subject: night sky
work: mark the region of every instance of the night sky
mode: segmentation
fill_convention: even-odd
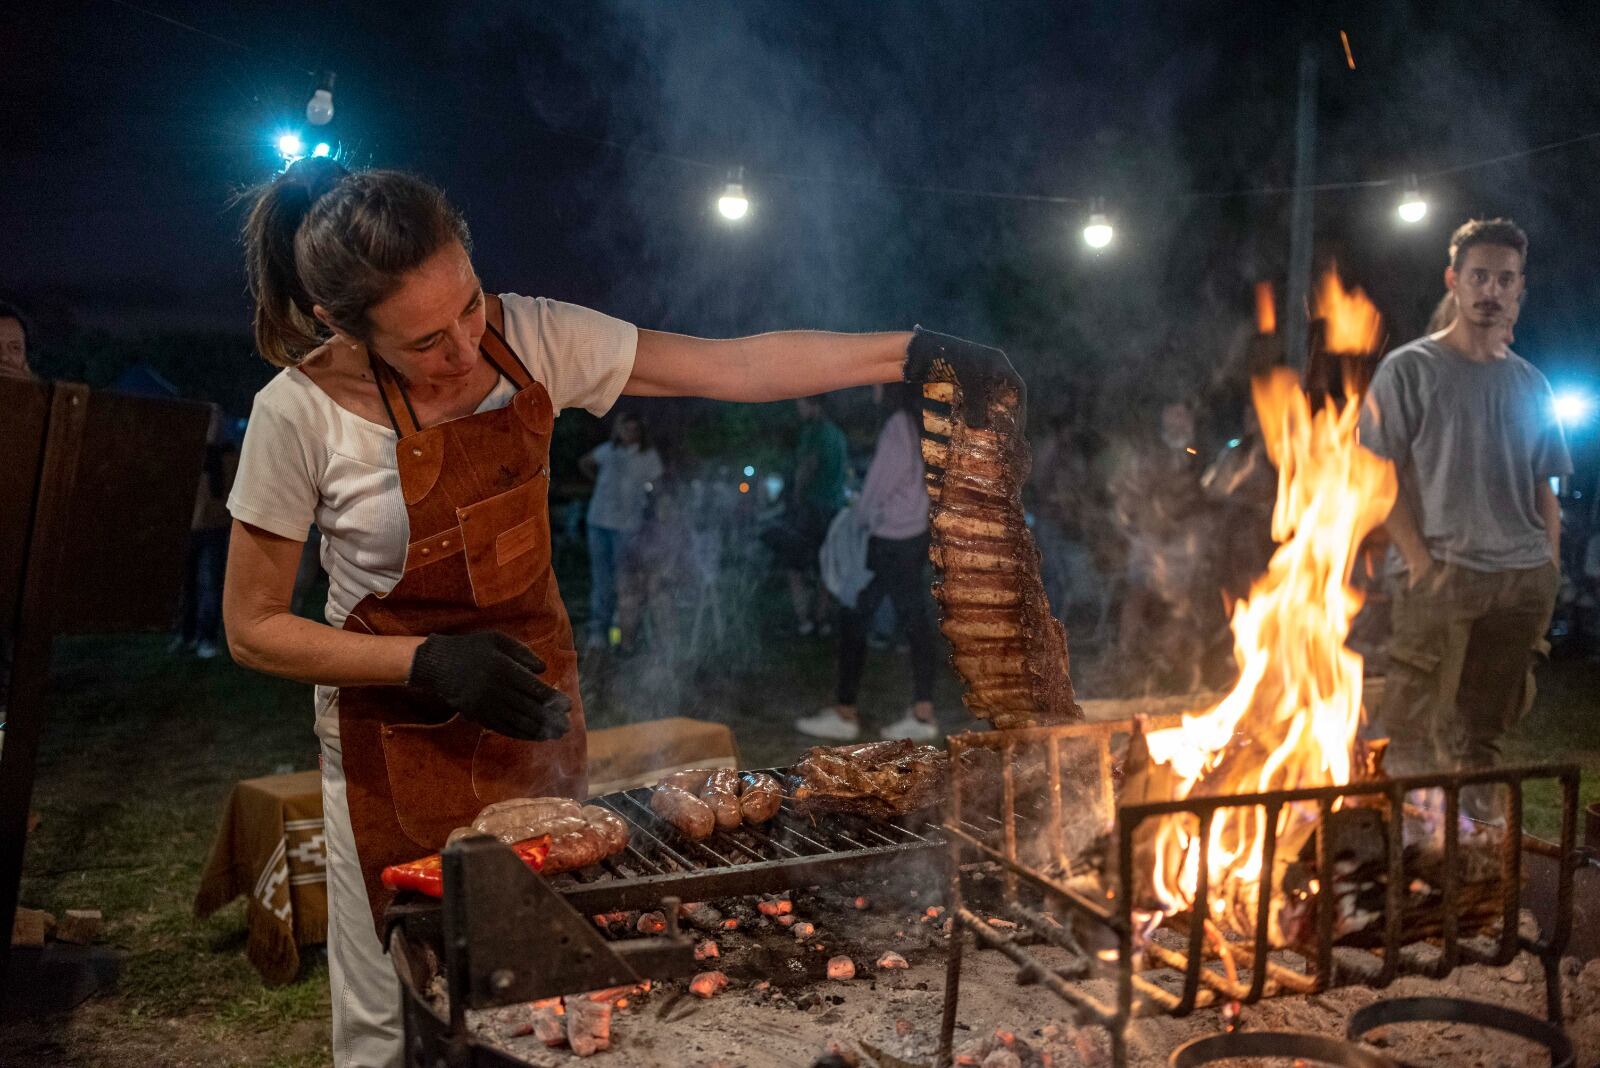
[[[79,333],[248,329],[235,193],[272,175],[277,132],[301,126],[314,70],[337,71],[336,120],[324,135],[351,165],[411,168],[437,180],[466,211],[487,285],[581,302],[650,326],[716,335],[781,327],[896,328],[919,322],[1006,345],[1032,380],[1089,396],[1090,408],[1152,379],[1200,385],[1246,330],[1251,282],[1284,278],[1287,196],[1191,196],[1283,185],[1291,178],[1294,67],[1300,41],[1311,40],[1320,62],[1318,182],[1399,179],[1600,130],[1599,5],[1536,4],[1142,5],[1108,3],[716,2],[198,4],[90,2],[15,5],[1,20],[0,292],[28,306],[60,345]],[[1427,181],[1430,215],[1410,229],[1394,219],[1399,187],[1322,193],[1316,202],[1319,263],[1337,255],[1348,280],[1366,286],[1387,314],[1393,343],[1417,334],[1439,293],[1447,234],[1470,213],[1514,215],[1531,233],[1530,292],[1517,347],[1554,376],[1583,376],[1600,348],[1600,287],[1594,268],[1600,139]],[[1098,258],[1078,238],[1086,205],[963,195],[969,189],[1107,200],[1119,239]],[[724,225],[712,202],[733,166],[745,166],[753,211],[742,227]],[[1357,69],[1347,70],[1338,30],[1349,32]]]

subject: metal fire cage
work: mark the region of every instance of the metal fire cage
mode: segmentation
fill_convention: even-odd
[[[465,1011],[686,975],[698,970],[690,939],[678,931],[678,907],[681,902],[770,893],[868,876],[915,854],[943,862],[945,839],[940,826],[924,813],[886,822],[841,815],[809,817],[796,812],[786,796],[775,819],[690,843],[650,810],[648,787],[604,795],[590,801],[615,813],[630,826],[628,848],[589,869],[546,876],[532,874],[509,848],[486,838],[465,839],[444,850],[443,900],[401,893],[386,913],[386,942],[402,988],[407,1068],[520,1068],[525,1063],[469,1035]],[[608,940],[589,918],[597,913],[660,907],[668,926],[663,937]],[[426,995],[436,976],[442,976],[449,1003],[449,1016],[439,1014]],[[787,769],[767,769],[781,784],[790,781]]]
[[[1115,805],[1118,748],[1140,728],[1131,720],[962,734],[951,738],[952,790],[944,830],[950,846],[949,905],[956,932],[970,930],[981,948],[997,949],[1018,964],[1020,982],[1043,984],[1072,1008],[1079,1022],[1108,1030],[1115,1066],[1127,1064],[1129,1023],[1136,1017],[1164,1014],[1183,1016],[1199,1008],[1359,983],[1382,989],[1401,973],[1442,977],[1461,964],[1507,965],[1522,949],[1538,955],[1544,968],[1548,1018],[1559,1025],[1561,1016],[1559,963],[1572,925],[1579,770],[1570,764],[1500,768],[1355,782],[1347,785]],[[1165,920],[1183,949],[1159,943],[1136,919],[1134,893],[1136,835],[1144,822],[1179,814],[1194,820],[1203,841],[1222,810],[1255,807],[1265,814],[1262,903],[1284,888],[1270,885],[1278,860],[1279,816],[1288,805],[1316,805],[1315,858],[1307,861],[1316,887],[1335,885],[1328,830],[1335,805],[1351,801],[1383,813],[1380,851],[1385,876],[1380,944],[1364,949],[1334,944],[1335,893],[1314,894],[1315,941],[1285,950],[1269,945],[1269,907],[1254,908],[1254,937],[1228,943],[1224,952],[1240,967],[1227,974],[1214,947],[1209,866],[1201,849],[1193,909]],[[1464,786],[1504,784],[1506,828],[1494,850],[1498,853],[1497,935],[1480,939],[1461,929],[1459,795]],[[1402,827],[1406,796],[1417,790],[1441,790],[1444,802],[1440,930],[1417,934],[1404,929],[1407,882]],[[1002,785],[996,833],[975,836],[965,804],[964,753],[991,750],[1001,755]],[[1524,851],[1555,857],[1558,871],[1553,924],[1538,940],[1519,935]],[[1003,880],[1004,911],[1017,930],[998,930],[964,904],[961,860],[972,855],[998,865]],[[1562,801],[1560,843],[1554,847],[1521,834],[1524,783],[1551,779],[1560,785]],[[950,1065],[961,974],[962,938],[951,937],[938,1066]],[[1043,798],[1020,812],[1017,793],[1019,758],[1043,749]],[[1142,957],[1154,968],[1181,974],[1182,988],[1174,994],[1139,973]],[[1067,881],[1084,873],[1095,853],[1105,860],[1098,893]],[[1114,981],[1114,1001],[1097,997],[1078,981],[1098,975]],[[1068,954],[1068,964],[1048,963],[1025,946],[1042,942]],[[1045,868],[1030,867],[1019,854],[1019,831],[1029,848],[1048,852]],[[1083,949],[1080,938],[1110,940],[1095,954]],[[1146,720],[1142,729],[1158,729],[1178,719]],[[1024,904],[1023,887],[1037,908]]]

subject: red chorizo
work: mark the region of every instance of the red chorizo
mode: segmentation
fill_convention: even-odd
[[[699,840],[709,836],[715,828],[715,817],[710,807],[693,794],[677,786],[665,784],[656,788],[651,797],[650,808],[685,837],[691,840]]]
[[[712,809],[717,828],[725,832],[738,828],[742,821],[739,794],[741,784],[739,774],[731,769],[717,769],[710,772],[706,782],[698,796]]]
[[[741,791],[739,801],[742,818],[746,823],[755,824],[767,822],[776,816],[781,806],[782,796],[779,784],[771,775],[759,772],[751,773],[747,772],[740,776]]]

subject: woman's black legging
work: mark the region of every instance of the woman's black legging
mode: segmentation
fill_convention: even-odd
[[[874,577],[858,596],[854,608],[845,610],[842,617],[837,696],[838,704],[855,706],[866,659],[868,630],[881,601],[888,596],[909,643],[914,701],[932,701],[935,653],[933,631],[929,612],[930,588],[925,577],[928,560],[929,536],[925,533],[909,539],[869,539],[867,563]]]

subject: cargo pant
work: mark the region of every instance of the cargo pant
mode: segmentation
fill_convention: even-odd
[[[1500,764],[1503,738],[1531,706],[1534,694],[1532,664],[1550,623],[1561,576],[1554,562],[1526,570],[1487,572],[1437,562],[1412,589],[1406,587],[1407,576],[1399,576],[1393,596],[1389,675],[1373,733],[1390,739],[1384,766],[1390,774],[1402,775]],[[1496,821],[1503,815],[1492,788],[1463,790],[1460,810],[1475,819]]]

